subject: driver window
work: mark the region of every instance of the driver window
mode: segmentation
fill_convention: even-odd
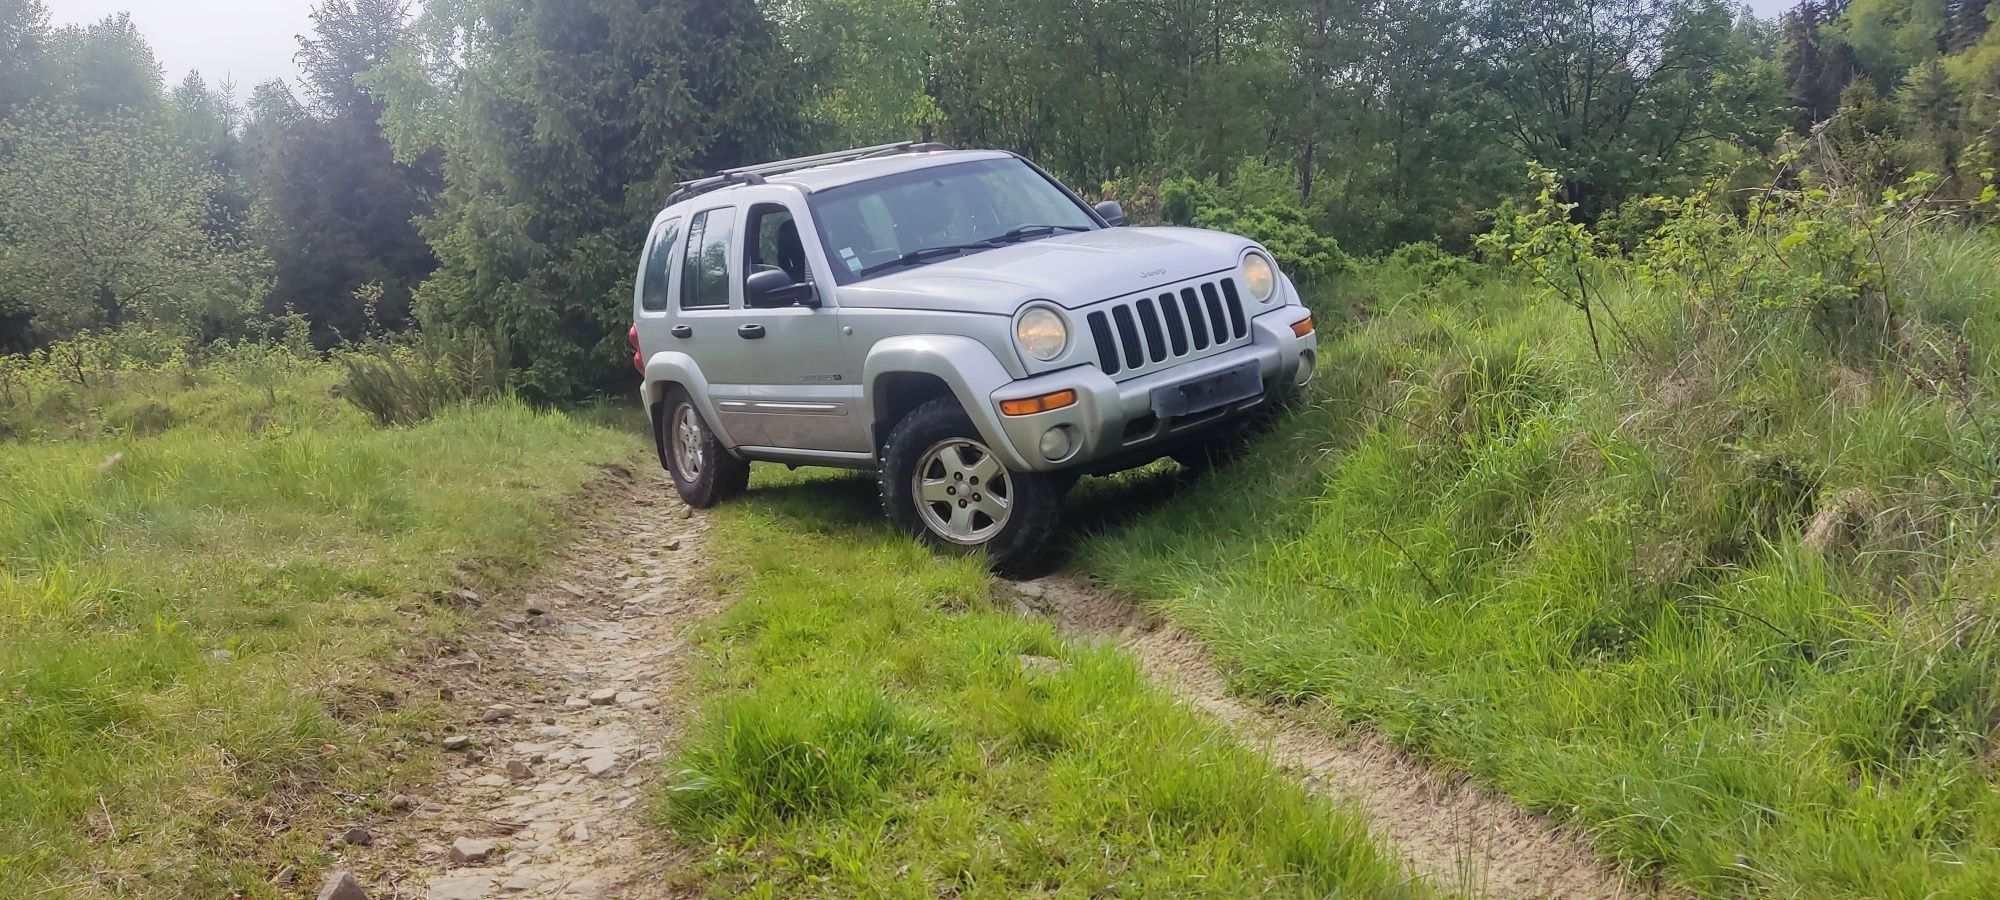
[[[784,270],[795,284],[809,282],[809,273],[797,224],[790,210],[783,205],[766,203],[753,206],[749,211],[746,230],[745,267],[744,278],[763,270],[775,269]]]

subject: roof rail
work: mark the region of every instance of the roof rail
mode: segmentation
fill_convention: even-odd
[[[950,146],[935,142],[902,141],[893,143],[833,152],[722,170],[713,176],[677,183],[667,201],[668,205],[721,188],[741,184],[763,184],[764,176],[783,174],[819,166],[901,154],[950,150]]]

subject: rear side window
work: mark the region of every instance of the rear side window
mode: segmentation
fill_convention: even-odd
[[[649,247],[641,275],[641,308],[648,311],[663,311],[668,307],[670,295],[669,265],[680,234],[680,218],[674,218],[662,223]]]
[[[731,278],[729,257],[736,217],[734,208],[719,208],[698,213],[690,221],[681,277],[680,306],[684,309],[716,308],[729,306]]]

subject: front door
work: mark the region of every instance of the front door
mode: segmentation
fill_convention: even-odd
[[[732,197],[736,204],[697,213],[691,218],[681,280],[681,321],[694,331],[695,352],[727,436],[740,446],[866,453],[870,441],[857,413],[861,387],[846,375],[838,311],[829,306],[750,309],[744,303],[744,281],[753,272],[776,267],[803,281],[813,281],[812,265],[801,235],[804,218],[783,189],[751,190]],[[831,286],[831,277],[816,282]]]

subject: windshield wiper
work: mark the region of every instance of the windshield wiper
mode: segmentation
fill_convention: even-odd
[[[892,268],[919,264],[934,257],[994,248],[995,244],[989,240],[921,248],[907,252],[897,258],[863,268],[855,273],[856,277],[866,276]]]
[[[855,277],[864,277],[893,268],[917,265],[934,258],[961,253],[989,249],[1034,237],[1044,236],[1062,232],[1085,231],[1091,230],[1088,226],[1047,224],[1030,224],[1017,227],[1002,235],[978,241],[921,248],[904,253],[900,257],[863,268],[855,273]]]
[[[1040,237],[1062,232],[1075,232],[1092,230],[1086,225],[1027,224],[1015,228],[1000,236],[988,240],[992,243],[1012,243],[1031,237]]]

